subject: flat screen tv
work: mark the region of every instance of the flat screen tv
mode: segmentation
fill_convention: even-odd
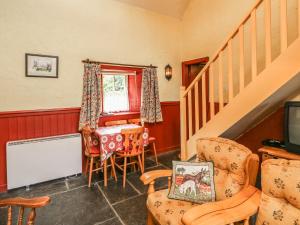
[[[300,154],[300,102],[298,101],[294,101],[292,102],[287,102],[285,103],[284,120],[284,143],[286,147],[286,150],[290,152]]]

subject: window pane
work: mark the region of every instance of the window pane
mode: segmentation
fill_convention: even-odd
[[[127,76],[123,75],[103,75],[103,95],[104,93],[103,100],[104,100],[103,104],[104,108],[103,111],[106,112],[112,112],[129,111],[128,92],[128,85]]]

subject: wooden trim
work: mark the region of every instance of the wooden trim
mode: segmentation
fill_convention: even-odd
[[[80,112],[80,107],[74,107],[72,108],[62,108],[44,109],[29,110],[13,111],[8,111],[0,112],[0,118],[14,117],[29,116],[49,115],[60,113],[66,114],[69,113],[73,113]]]

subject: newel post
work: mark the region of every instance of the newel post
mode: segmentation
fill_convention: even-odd
[[[186,98],[184,94],[185,92],[185,88],[186,87],[182,86],[180,88],[180,126],[181,144],[181,160],[186,160],[187,156],[187,147],[186,149],[187,143],[186,125],[187,124],[186,117]]]

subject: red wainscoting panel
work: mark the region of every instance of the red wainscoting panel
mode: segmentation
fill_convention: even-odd
[[[180,103],[178,102],[162,102],[161,105],[163,118],[163,122],[154,124],[145,124],[145,127],[148,127],[150,136],[156,137],[156,143],[157,151],[159,152],[163,152],[177,148],[179,148],[180,144]]]
[[[74,133],[78,132],[78,125],[80,108],[67,108],[63,109],[35,110],[26,111],[4,112],[0,112],[0,192],[6,191],[6,142],[11,141],[51,136]],[[151,125],[146,125],[150,130],[150,135],[156,137],[157,141],[157,148],[159,152],[167,151],[168,150],[179,147],[180,137],[179,102],[161,102],[164,122]],[[100,127],[104,125],[105,121],[112,120],[139,118],[139,112],[134,113],[124,113],[116,115],[111,115],[102,117],[99,122]]]
[[[27,111],[5,112],[0,112],[0,191],[6,191],[6,142],[11,141],[26,139],[43,137],[67,134],[74,133],[78,132],[78,125],[80,108],[69,108],[65,109],[37,110]]]
[[[237,142],[244,145],[250,149],[255,153],[258,153],[257,150],[263,146],[261,142],[266,139],[274,139],[283,140],[283,135],[284,113],[284,108],[282,107],[270,115],[254,127],[249,130],[241,136],[235,140],[237,141]]]

